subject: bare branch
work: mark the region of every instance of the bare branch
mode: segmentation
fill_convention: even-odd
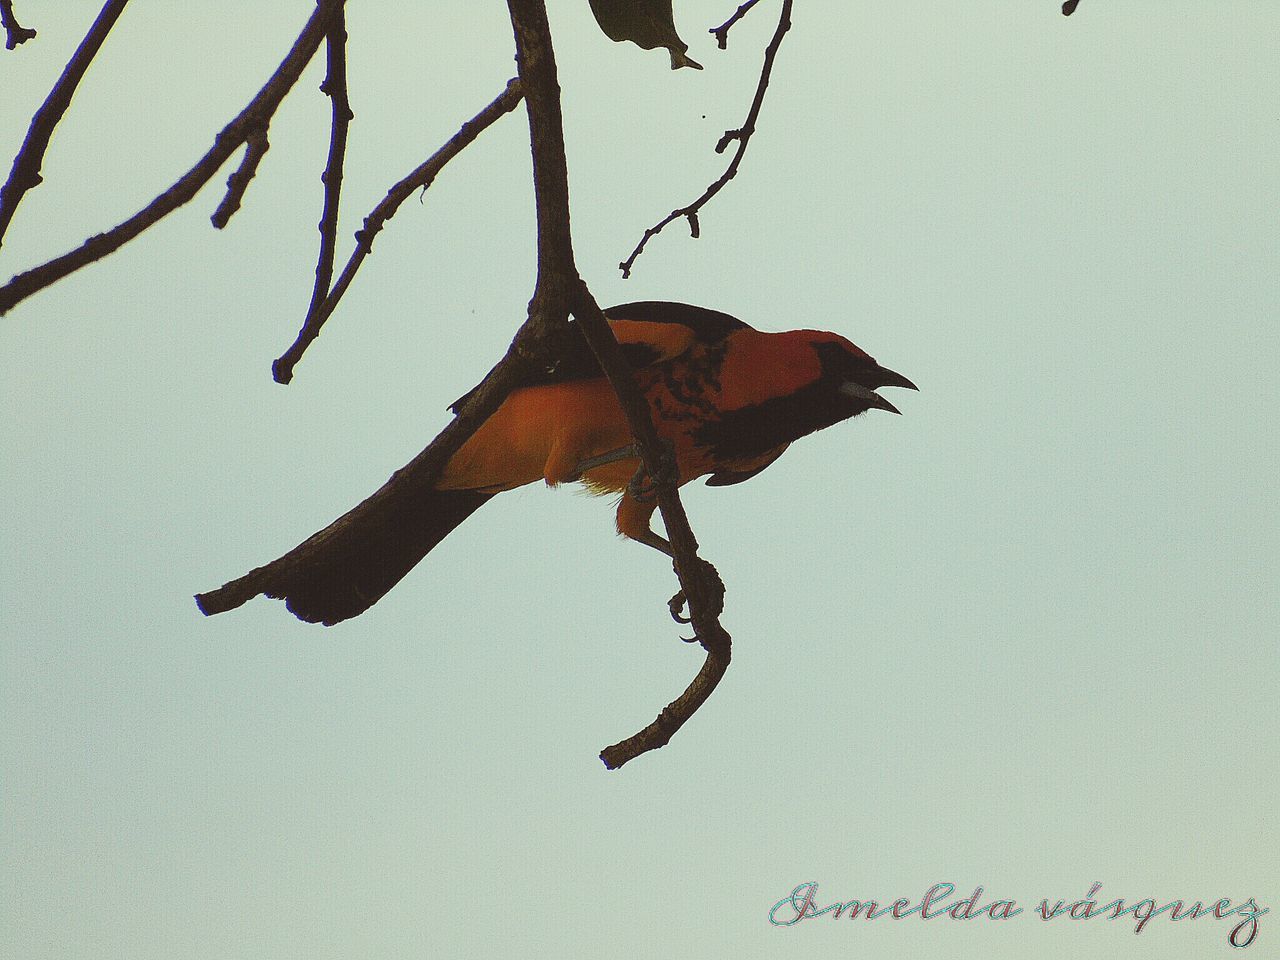
[[[77,86],[125,6],[126,0],[111,0],[103,8],[76,50],[48,96],[35,113],[23,143],[16,156],[8,179],[0,191],[0,244],[16,210],[25,193],[42,182],[41,169],[43,158],[54,130],[69,106]],[[35,31],[24,31],[27,35],[14,40],[16,30],[23,31],[14,20],[9,0],[0,0],[0,9],[9,38],[8,46],[11,50],[16,44],[35,36]]]
[[[727,48],[727,39],[729,30],[755,6],[758,0],[746,0],[735,12],[731,17],[719,26],[709,30],[716,38],[719,49],[723,50]]]
[[[637,756],[665,745],[710,695],[726,671],[731,657],[731,637],[718,622],[723,606],[724,587],[713,565],[698,556],[698,545],[680,499],[668,448],[656,432],[647,400],[643,396],[601,310],[584,282],[579,282],[573,313],[620,400],[649,476],[655,480],[658,503],[674,557],[673,564],[683,595],[687,598],[696,638],[707,652],[707,658],[697,677],[680,697],[667,706],[653,723],[637,734],[604,750],[600,755],[607,768],[616,769]]]
[[[6,33],[6,50],[13,50],[21,44],[37,36],[37,32],[33,29],[22,27],[17,21],[13,11],[12,0],[0,0],[0,20]]]
[[[346,77],[346,44],[345,16],[341,13],[331,26],[327,38],[327,72],[320,89],[331,99],[332,114],[330,146],[325,170],[321,177],[324,188],[324,199],[321,219],[318,226],[321,237],[312,294],[302,329],[314,328],[317,334],[322,321],[315,320],[330,291],[333,273],[342,179],[349,124],[353,117],[348,96]],[[273,369],[273,375],[285,374],[286,379],[279,381],[287,383],[292,374],[292,363],[287,371]]]
[[[701,196],[690,204],[676,209],[652,227],[645,230],[641,239],[628,258],[619,265],[624,279],[629,278],[633,266],[650,239],[676,220],[689,217],[692,225],[696,220],[696,215],[737,173],[751,137],[755,131],[758,117],[769,82],[775,58],[784,36],[791,26],[792,0],[784,0],[776,31],[766,49],[760,78],[752,104],[742,127],[725,132],[716,146],[716,153],[722,153],[735,139],[738,144],[737,150],[723,174],[706,189]]]
[[[656,719],[636,734],[603,750],[599,756],[608,769],[616,769],[635,757],[666,745],[687,719],[700,708],[714,690],[725,673],[730,662],[730,649],[727,642],[722,653],[710,652],[698,674],[682,694],[661,711]]]
[[[316,52],[332,21],[342,8],[344,0],[317,0],[317,6],[290,50],[268,82],[242,111],[216,137],[212,148],[186,173],[139,212],[105,233],[91,237],[78,248],[51,261],[13,277],[0,291],[0,316],[22,300],[82,267],[105,257],[193,198],[239,147],[247,142],[257,131],[264,130],[282,100],[292,88]]]
[[[621,403],[647,473],[655,483],[658,502],[674,555],[674,567],[689,604],[691,619],[698,638],[716,663],[702,671],[718,681],[729,661],[730,637],[718,623],[724,589],[713,567],[697,555],[697,544],[679,498],[676,473],[669,449],[656,432],[647,400],[641,392],[605,318],[586,285],[577,275],[571,243],[567,174],[558,83],[544,0],[508,0],[517,48],[517,61],[526,93],[538,214],[538,281],[530,307],[531,318],[542,316],[557,322],[563,305],[569,308]],[[705,680],[698,687],[698,696],[681,697],[681,709],[664,711],[663,736],[640,735],[601,754],[611,770],[643,752],[663,745],[710,693],[716,683]]]
[[[260,128],[249,135],[245,153],[240,164],[227,179],[227,193],[211,217],[212,225],[218,229],[223,229],[240,206],[248,186],[255,175],[261,160],[269,148],[269,143],[266,128]]]
[[[507,0],[515,41],[517,65],[525,94],[530,131],[537,225],[538,274],[530,309],[532,315],[543,315],[558,322],[566,322],[577,276],[571,237],[568,183],[559,85],[552,41],[544,0]]]
[[[444,166],[498,119],[513,110],[523,98],[522,87],[518,78],[513,78],[502,93],[475,116],[463,124],[459,131],[427,160],[390,188],[387,194],[364,219],[363,228],[355,233],[357,244],[337,281],[318,306],[309,311],[306,320],[295,341],[273,364],[273,376],[280,383],[290,383],[295,366],[311,343],[317,338],[323,325],[331,315],[353,280],[363,261],[371,252],[374,238],[407,198],[417,190],[429,187]]]

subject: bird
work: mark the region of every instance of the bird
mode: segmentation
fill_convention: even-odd
[[[280,559],[194,599],[206,616],[233,609],[260,593],[286,602],[287,608],[301,620],[331,625],[359,615],[377,602],[453,530],[497,494],[540,481],[552,487],[577,482],[593,493],[619,496],[615,523],[618,534],[672,556],[671,543],[651,529],[655,480],[646,475],[622,407],[580,331],[554,365],[528,373],[446,463],[430,488],[369,500]],[[871,410],[901,413],[876,391],[884,386],[918,390],[911,380],[885,367],[839,333],[808,329],[766,333],[717,310],[669,301],[641,301],[612,307],[603,311],[650,409],[657,435],[670,445],[678,486],[706,476],[707,486],[729,486],[758,476],[800,438]],[[450,406],[457,413],[473,394],[467,393]]]

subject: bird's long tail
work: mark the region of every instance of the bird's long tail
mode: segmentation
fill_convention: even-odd
[[[470,490],[398,490],[389,485],[280,558],[214,590],[194,597],[202,613],[211,615],[236,608],[259,594],[285,600],[289,610],[303,620],[331,625],[363,613],[393,587],[449,533],[494,495]]]

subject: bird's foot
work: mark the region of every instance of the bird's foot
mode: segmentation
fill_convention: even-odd
[[[702,603],[706,613],[712,617],[718,617],[723,610],[725,588],[716,568],[709,562],[701,558],[697,558],[698,566],[694,582],[690,585],[696,596]],[[684,617],[683,612],[688,600],[685,590],[681,589],[667,602],[673,620],[685,625],[692,622],[692,607],[690,606],[690,617]],[[688,643],[697,642],[698,636],[690,638],[680,638]]]
[[[666,443],[655,474],[650,474],[642,462],[629,482],[627,488],[627,493],[636,500],[642,503],[651,503],[656,497],[658,490],[664,486],[677,486],[679,482],[679,474],[674,461],[673,452],[669,444]]]

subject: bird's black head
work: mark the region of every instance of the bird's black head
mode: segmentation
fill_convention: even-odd
[[[823,428],[876,408],[900,414],[894,405],[874,391],[881,387],[891,386],[918,389],[909,379],[878,364],[874,359],[840,335],[819,331],[795,331],[772,336],[770,369],[760,371],[761,380],[769,388],[768,395],[760,400],[725,412],[699,429],[700,438],[720,459],[750,459]]]

